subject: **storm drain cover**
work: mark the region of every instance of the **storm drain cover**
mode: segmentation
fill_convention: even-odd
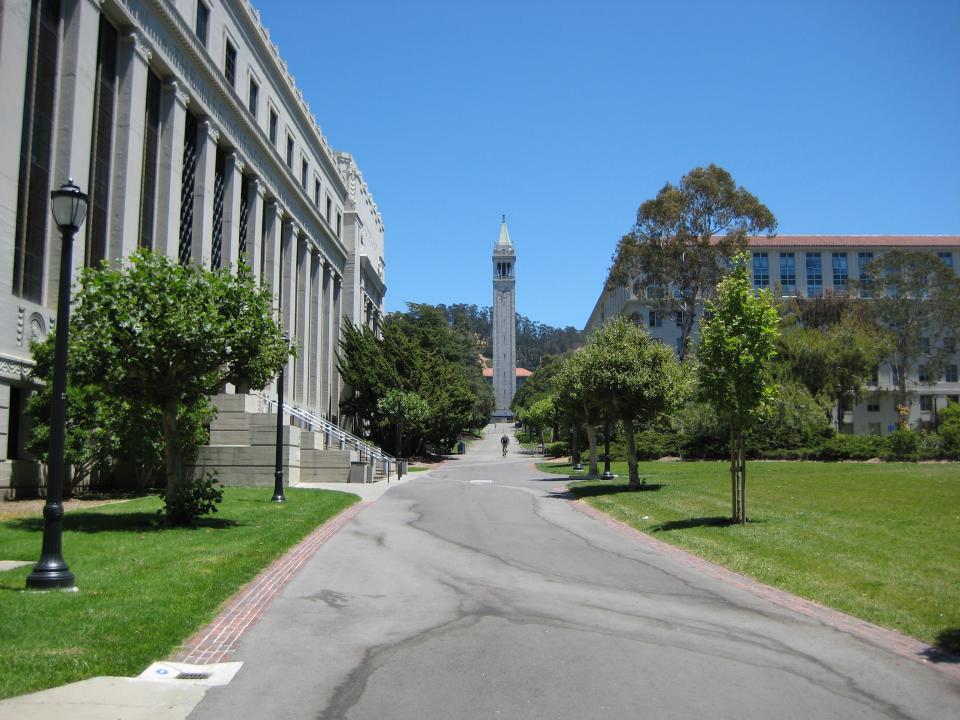
[[[212,673],[194,672],[180,672],[176,677],[177,680],[205,680],[211,677]]]

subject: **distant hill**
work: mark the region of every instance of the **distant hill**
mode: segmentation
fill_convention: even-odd
[[[575,327],[557,328],[534,321],[518,313],[516,317],[517,325],[517,365],[532,370],[539,368],[542,358],[553,355],[557,355],[580,346],[584,343],[582,332]],[[444,314],[452,326],[464,329],[477,337],[481,354],[487,357],[492,357],[492,308],[463,304],[441,305],[437,306]]]

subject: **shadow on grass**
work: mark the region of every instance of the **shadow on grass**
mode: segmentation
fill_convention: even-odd
[[[939,633],[933,646],[921,654],[929,661],[937,663],[947,663],[956,664],[960,663],[960,628],[951,628],[943,630]]]
[[[116,513],[72,512],[64,515],[63,522],[63,531],[70,532],[94,533],[101,532],[151,532],[165,529],[158,514],[146,512]],[[231,528],[240,525],[237,521],[230,519],[212,517],[198,519],[189,529],[211,528],[218,529]],[[43,531],[43,519],[35,517],[12,519],[2,524],[16,530]]]
[[[714,516],[710,517],[701,517],[670,521],[655,525],[650,528],[650,532],[664,532],[694,528],[699,527],[731,527],[736,526],[728,516]],[[760,520],[748,519],[746,523],[750,525],[761,524],[765,524],[767,520]]]
[[[592,497],[625,493],[642,492],[653,492],[658,491],[664,487],[664,484],[658,483],[651,483],[649,484],[642,484],[636,488],[631,489],[625,484],[605,484],[571,487],[570,491],[576,498]]]

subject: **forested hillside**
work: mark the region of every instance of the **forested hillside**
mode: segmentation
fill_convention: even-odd
[[[557,328],[534,321],[518,313],[516,317],[517,325],[517,365],[535,371],[540,365],[543,358],[560,354],[583,344],[583,336],[580,330],[571,326]],[[463,304],[441,305],[437,306],[444,314],[453,327],[467,330],[478,338],[481,354],[490,358],[492,351],[492,308]]]

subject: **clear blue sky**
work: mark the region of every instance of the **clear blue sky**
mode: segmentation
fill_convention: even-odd
[[[639,204],[695,166],[717,162],[772,209],[784,234],[960,234],[960,0],[833,0],[732,2],[562,1],[378,1],[254,0],[333,147],[353,152],[383,213],[386,229],[388,310],[403,309],[405,301],[491,305],[491,254],[503,212],[518,253],[517,311],[546,324],[583,326],[598,297],[617,239],[630,228]]]

